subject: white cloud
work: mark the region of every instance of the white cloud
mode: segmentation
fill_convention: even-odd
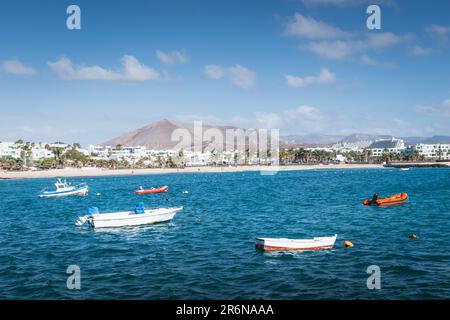
[[[361,55],[360,60],[362,64],[372,66],[379,66],[388,68],[392,68],[396,66],[395,65],[391,63],[383,62],[381,62],[370,57],[366,54],[362,54],[364,55]]]
[[[415,56],[424,56],[431,55],[433,52],[433,50],[428,48],[424,48],[418,45],[415,45],[410,48],[410,53]]]
[[[366,65],[370,65],[374,66],[378,64],[379,63],[375,60],[371,58],[366,54],[363,54],[361,57],[361,62]]]
[[[360,2],[357,0],[302,0],[300,1],[306,5],[326,5],[330,4],[333,5],[337,5],[341,6],[348,5],[352,4],[356,2]]]
[[[394,3],[394,0],[301,0],[302,3],[307,6],[322,5],[334,5],[342,7],[349,6],[365,5],[372,4],[384,4],[389,5]]]
[[[287,112],[288,116],[294,120],[307,121],[320,121],[324,119],[324,118],[320,110],[314,107],[306,105],[302,105],[300,106],[299,106],[295,109]]]
[[[200,121],[204,123],[202,124],[214,124],[221,123],[222,119],[214,115],[206,115],[186,114],[181,114],[175,116],[176,121],[178,121],[182,123],[192,123],[195,121]]]
[[[321,57],[329,59],[343,59],[367,50],[377,50],[375,51],[383,50],[388,48],[408,41],[411,39],[411,35],[405,35],[401,36],[388,32],[385,33],[369,34],[363,39],[359,40],[335,40],[313,41],[305,45],[302,45],[301,48],[305,49]]]
[[[344,59],[362,53],[363,51],[372,50],[378,51],[386,49],[411,40],[413,36],[409,34],[403,35],[398,35],[391,32],[368,32],[364,34],[346,32],[339,28],[313,18],[304,16],[296,12],[293,17],[288,17],[284,27],[284,34],[291,36],[297,36],[306,40],[300,44],[300,48],[309,51],[314,54],[327,59]],[[346,1],[316,1],[324,3],[343,3]]]
[[[253,71],[240,65],[236,65],[232,67],[225,67],[217,65],[206,65],[204,69],[204,75],[209,79],[218,80],[223,78],[227,78],[232,84],[236,86],[244,89],[248,89],[254,87],[256,83],[256,73]]]
[[[321,129],[324,128],[327,121],[326,117],[322,114],[320,110],[314,107],[306,105],[301,105],[296,108],[285,110],[279,113],[266,113],[260,112],[255,114],[255,119],[258,127],[280,129],[289,132],[317,132]]]
[[[301,47],[315,54],[324,58],[331,59],[342,59],[347,57],[351,55],[358,47],[358,43],[354,41],[346,41],[338,40],[336,41],[319,41],[311,42],[308,44]]]
[[[214,80],[221,79],[225,74],[225,70],[223,67],[216,65],[207,65],[206,67],[205,65],[204,72],[205,76],[210,79],[216,79]]]
[[[336,75],[325,68],[322,68],[320,72],[317,75],[301,77],[289,75],[285,75],[285,76],[288,86],[295,87],[302,87],[314,84],[327,84],[334,83],[336,80]]]
[[[133,82],[136,81],[155,80],[160,78],[159,73],[153,69],[142,64],[134,57],[130,55],[124,55],[121,60],[122,64],[122,71],[115,71],[101,67],[96,65],[92,66],[77,66],[72,63],[70,59],[63,57],[54,62],[48,62],[48,63],[52,70],[56,73],[58,77],[64,80],[98,80],[121,81],[129,81]]]
[[[6,60],[2,62],[2,65],[1,70],[6,73],[17,75],[25,75],[29,76],[37,74],[36,73],[35,69],[31,67],[26,65],[20,61],[16,59],[12,59],[10,60]]]
[[[186,64],[190,62],[190,60],[186,53],[184,49],[180,50],[182,51],[177,51],[165,52],[158,50],[156,50],[156,55],[159,60],[164,64],[167,65],[182,64]]]
[[[415,108],[417,112],[425,114],[443,116],[450,116],[450,98],[439,103],[431,105],[417,105],[416,108]]]
[[[261,126],[264,128],[280,128],[285,120],[285,119],[282,118],[282,116],[276,113],[255,112],[255,119],[258,125],[256,126]]]
[[[369,33],[365,41],[362,45],[370,49],[383,49],[389,47],[408,41],[413,38],[411,34],[403,35],[397,35],[393,33],[389,32],[382,33]]]
[[[296,13],[293,17],[288,18],[288,20],[285,26],[285,34],[292,36],[298,36],[311,39],[330,39],[345,38],[349,36],[349,34],[336,27],[330,25],[322,21],[318,21],[311,17],[306,17],[300,14]]]
[[[426,32],[432,37],[437,40],[441,42],[447,42],[449,41],[450,31],[450,26],[445,26],[434,24],[425,27]]]
[[[327,128],[327,118],[320,110],[314,107],[306,105],[301,105],[296,108],[283,110],[279,112],[255,112],[250,116],[237,115],[230,117],[218,117],[214,115],[177,115],[176,119],[182,123],[191,123],[194,121],[203,121],[204,124],[227,125],[231,125],[243,128],[255,128],[278,129],[288,132],[317,132],[321,129]]]

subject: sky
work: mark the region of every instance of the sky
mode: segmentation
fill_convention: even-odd
[[[164,118],[186,123],[198,120],[210,124],[225,124],[248,128],[278,128],[282,134],[340,134],[365,133],[410,136],[450,135],[450,1],[356,0],[194,0],[136,1],[64,0],[22,1],[2,1],[0,13],[0,141],[13,141],[19,139],[36,142],[101,143],[123,133]],[[368,30],[366,9],[371,4],[377,4],[381,11],[381,30]],[[81,10],[81,29],[68,30],[66,23],[68,5],[76,4]]]

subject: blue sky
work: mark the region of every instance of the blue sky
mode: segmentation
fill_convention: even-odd
[[[287,0],[243,1],[90,1],[17,1],[3,2],[0,12],[0,142],[21,138],[37,142],[62,140],[67,142],[100,143],[122,133],[166,117],[182,122],[202,120],[206,123],[229,124],[245,127],[271,127],[281,129],[282,134],[325,133],[329,134],[364,133],[381,133],[399,136],[429,136],[437,134],[450,134],[450,61],[450,1]],[[381,30],[367,30],[366,25],[366,7],[375,2],[381,7]],[[66,9],[71,3],[81,7],[81,30],[67,30],[66,25]]]

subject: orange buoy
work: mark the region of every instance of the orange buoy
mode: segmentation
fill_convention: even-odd
[[[355,245],[351,242],[346,240],[345,242],[344,240],[344,247],[348,247],[346,248],[351,247],[352,247]]]

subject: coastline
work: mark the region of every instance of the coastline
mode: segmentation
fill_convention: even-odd
[[[236,172],[259,171],[272,172],[276,167],[252,165],[246,166],[216,167],[209,166],[201,167],[171,168],[132,169],[116,169],[90,168],[73,168],[57,169],[37,171],[0,171],[0,179],[22,179],[45,178],[68,177],[87,177],[110,176],[133,175],[169,174],[184,173],[219,173]],[[332,164],[328,165],[291,165],[278,167],[278,171],[292,171],[305,170],[328,169],[379,169],[384,167],[380,164]]]

